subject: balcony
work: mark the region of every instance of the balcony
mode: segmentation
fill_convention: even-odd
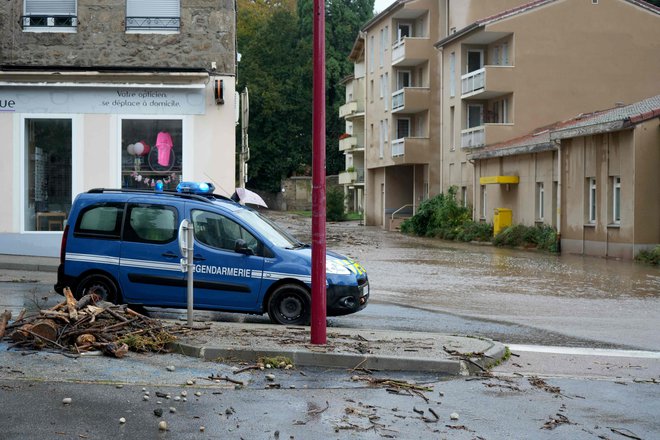
[[[415,66],[427,61],[433,54],[433,47],[430,38],[426,37],[406,37],[395,42],[392,46],[392,66]]]
[[[461,148],[477,148],[481,147],[485,145],[485,126],[478,126],[461,131]]]
[[[392,112],[409,113],[415,113],[429,109],[431,98],[430,88],[426,87],[406,87],[397,91],[392,94]]]
[[[400,138],[392,141],[392,158],[396,164],[418,164],[431,162],[432,158],[430,141],[428,137],[408,137],[404,138]]]
[[[356,184],[364,184],[364,169],[357,169],[354,171],[346,171],[339,173],[338,178],[338,183],[343,185]]]
[[[354,136],[350,136],[339,140],[339,151],[343,152],[344,151],[348,151],[357,148],[358,143],[358,139]]]
[[[491,99],[513,92],[513,82],[514,80],[512,72],[513,66],[486,66],[482,68],[461,76],[462,88],[462,98],[479,99]]]
[[[351,119],[360,116],[364,116],[364,110],[363,105],[358,105],[358,101],[351,101],[339,107],[339,118]]]
[[[466,149],[477,148],[506,141],[507,140],[515,136],[514,129],[514,124],[510,123],[488,123],[484,125],[467,129],[461,131],[461,147]]]

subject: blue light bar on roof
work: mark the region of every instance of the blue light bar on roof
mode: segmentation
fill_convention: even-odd
[[[212,194],[215,188],[212,183],[204,182],[191,182],[182,182],[178,184],[176,190],[180,193],[187,193],[204,195],[205,194]]]

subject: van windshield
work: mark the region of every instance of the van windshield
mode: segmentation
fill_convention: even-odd
[[[291,235],[271,220],[255,211],[253,211],[246,209],[242,209],[235,212],[234,213],[257,232],[276,246],[284,248],[293,248],[305,246],[304,244]]]

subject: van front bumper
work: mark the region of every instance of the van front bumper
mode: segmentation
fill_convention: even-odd
[[[369,297],[369,284],[367,280],[361,280],[363,284],[350,286],[344,285],[331,285],[327,287],[327,316],[339,316],[354,313],[366,307]]]

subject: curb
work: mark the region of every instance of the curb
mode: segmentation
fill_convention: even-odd
[[[47,272],[56,273],[58,268],[57,266],[50,263],[41,264],[37,263],[17,263],[5,261],[0,263],[0,269],[7,270],[27,271],[38,272]]]
[[[200,358],[207,360],[229,360],[255,362],[260,357],[286,356],[297,366],[356,369],[362,368],[386,371],[422,371],[440,373],[451,375],[468,375],[486,368],[494,362],[501,360],[506,352],[506,348],[502,343],[493,342],[492,346],[485,352],[483,357],[470,359],[470,363],[460,358],[444,359],[420,358],[407,358],[391,356],[350,354],[344,353],[326,353],[297,349],[250,349],[196,346],[188,344],[175,342],[170,345],[171,351],[188,356]],[[472,364],[476,364],[481,368],[476,370]]]

